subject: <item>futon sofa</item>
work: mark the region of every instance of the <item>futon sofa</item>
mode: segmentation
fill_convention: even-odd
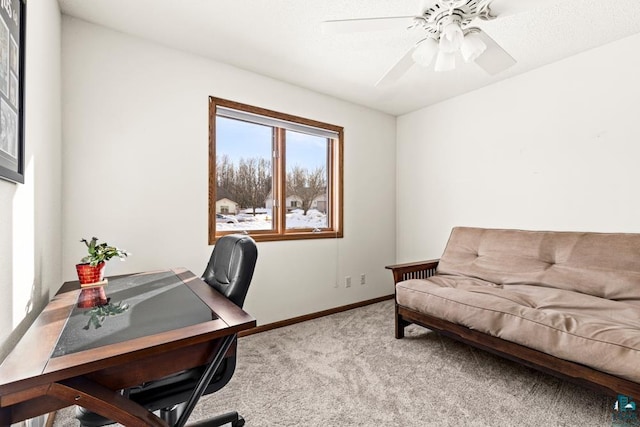
[[[406,325],[415,324],[540,370],[612,395],[622,394],[640,398],[640,234],[532,231],[455,227],[452,232],[443,255],[437,260],[388,266],[392,270],[395,283],[395,338],[403,338]]]

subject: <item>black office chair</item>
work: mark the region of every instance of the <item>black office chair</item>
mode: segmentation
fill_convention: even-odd
[[[238,306],[242,307],[252,278],[257,258],[257,248],[253,239],[245,235],[226,235],[218,240],[214,248],[208,264],[203,274],[202,279]],[[151,411],[160,411],[160,417],[171,426],[184,425],[199,397],[191,399],[193,392],[208,366],[202,366],[122,391],[125,396]],[[202,394],[209,394],[217,391],[226,385],[233,375],[236,366],[235,347],[238,341],[234,339],[231,346],[230,356],[224,358],[219,367],[214,371],[206,372],[212,377]],[[82,427],[96,427],[111,424],[115,422],[77,405],[76,416]],[[213,427],[230,423],[235,427],[244,426],[244,420],[236,411],[206,420],[206,425]]]

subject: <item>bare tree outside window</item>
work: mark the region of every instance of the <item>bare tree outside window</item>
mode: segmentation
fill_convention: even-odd
[[[270,162],[262,158],[252,158],[248,159],[241,159],[238,167],[236,183],[236,198],[242,207],[251,209],[255,216],[257,208],[264,208],[266,200],[271,191],[271,186],[272,178],[270,168]]]
[[[310,172],[306,167],[294,166],[287,175],[287,197],[294,196],[298,198],[301,204],[301,208],[305,216],[311,208],[314,201],[320,197],[326,194],[327,183],[325,170],[322,166]]]

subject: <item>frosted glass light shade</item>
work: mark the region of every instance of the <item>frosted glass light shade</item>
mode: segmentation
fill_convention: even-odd
[[[459,50],[464,39],[464,35],[460,27],[457,23],[453,22],[446,25],[443,29],[440,35],[439,49],[444,52],[449,53],[455,52]]]
[[[455,52],[446,52],[439,50],[434,68],[436,72],[445,71],[449,71],[455,69]]]
[[[412,53],[412,57],[414,62],[424,67],[428,67],[430,65],[438,50],[438,44],[435,40],[431,38],[427,38],[418,44]]]
[[[486,50],[487,46],[481,39],[478,33],[472,32],[466,35],[463,40],[461,46],[461,52],[462,56],[466,62],[469,62],[476,59]]]

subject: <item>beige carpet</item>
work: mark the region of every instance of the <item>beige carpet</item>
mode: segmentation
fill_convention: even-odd
[[[223,412],[236,409],[244,416],[248,426],[503,426],[533,427],[552,426],[611,427],[614,399],[565,382],[456,342],[415,326],[408,327],[406,339],[396,340],[393,335],[393,301],[380,303],[292,326],[241,338],[239,342],[239,360],[234,378],[223,390],[200,401],[192,417],[192,421]],[[71,409],[58,412],[54,426],[76,426]]]

